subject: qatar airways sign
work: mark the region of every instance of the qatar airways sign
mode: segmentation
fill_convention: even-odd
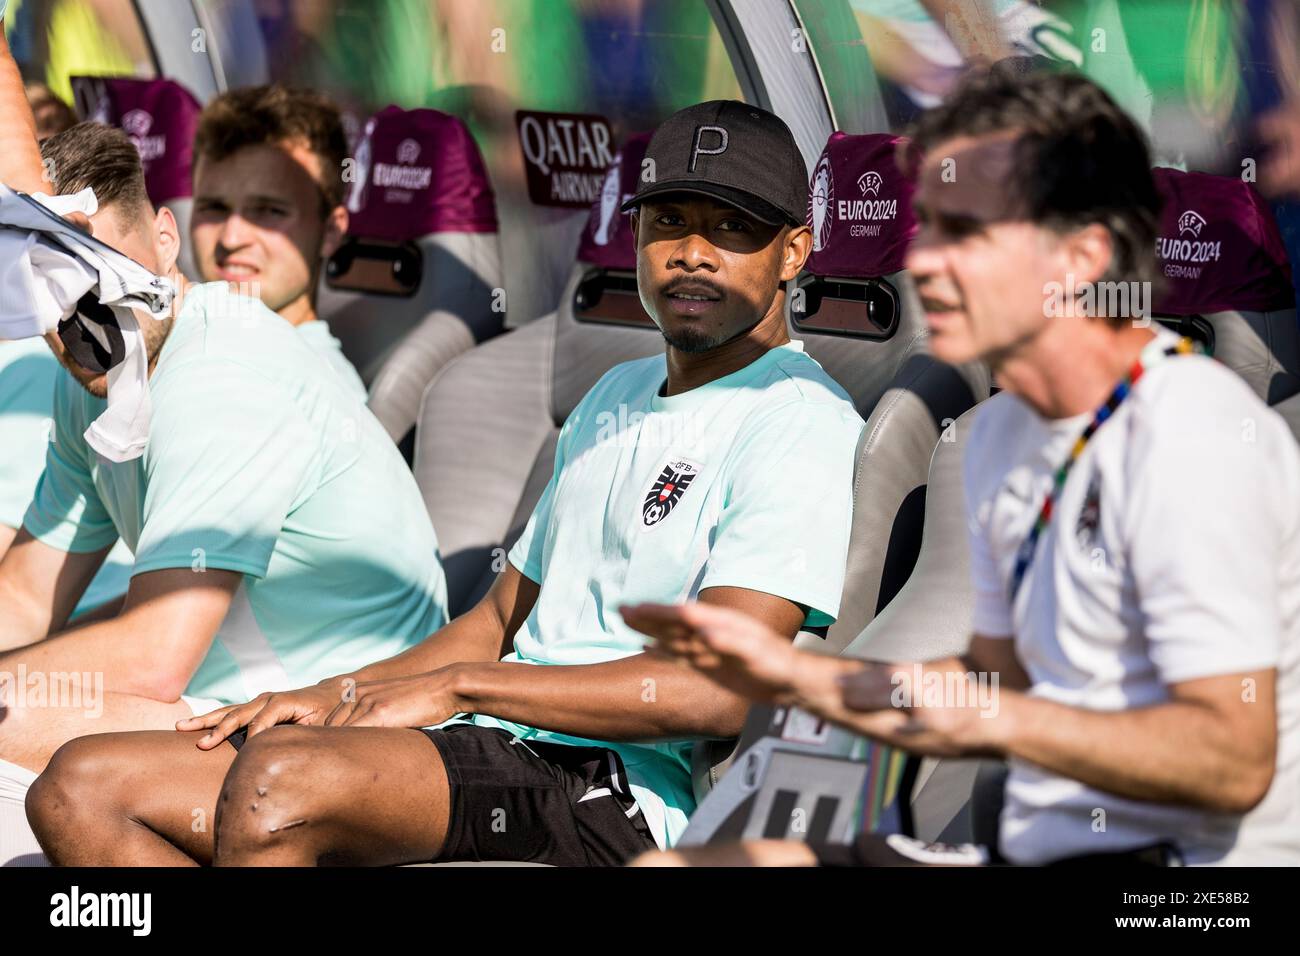
[[[517,129],[526,172],[530,199],[536,205],[588,209],[600,199],[607,171],[614,163],[613,137],[608,121],[599,115],[516,111]]]

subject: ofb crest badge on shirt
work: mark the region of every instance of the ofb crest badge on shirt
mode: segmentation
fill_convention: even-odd
[[[675,459],[668,462],[654,481],[645,497],[642,510],[643,528],[649,528],[656,525],[671,513],[699,473],[701,467],[698,463],[683,459]]]

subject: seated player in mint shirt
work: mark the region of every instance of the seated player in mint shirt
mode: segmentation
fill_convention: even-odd
[[[200,277],[205,281],[227,281],[255,296],[291,324],[355,394],[365,401],[366,387],[314,305],[322,267],[347,230],[347,215],[340,177],[328,175],[348,154],[339,110],[320,93],[269,86],[228,92],[206,104],[196,131],[194,187],[199,214],[191,218],[189,235]],[[0,557],[17,530],[43,466],[57,360],[41,342],[0,343],[0,368],[23,359],[0,385],[0,427],[6,438],[0,477]],[[125,543],[119,541],[84,594],[70,620],[96,619],[118,613],[127,589],[133,558]],[[43,389],[44,411],[9,415],[7,395],[22,386],[25,407],[35,400],[29,388]],[[31,380],[39,373],[45,384]]]
[[[64,551],[95,552],[120,537],[135,554],[134,575],[179,568],[202,573],[214,568],[243,575],[224,622],[185,688],[185,700],[200,711],[250,699],[263,691],[295,687],[399,652],[445,622],[445,585],[433,533],[413,480],[391,441],[346,384],[321,365],[298,331],[256,300],[231,293],[224,282],[188,287],[184,305],[159,355],[150,383],[153,411],[148,446],[142,459],[121,465],[104,462],[79,437],[107,406],[68,375],[60,376],[55,397],[55,439],[23,528],[39,542]]]
[[[534,664],[581,664],[614,659],[641,651],[645,638],[630,629],[602,598],[626,604],[705,592],[712,588],[739,588],[781,596],[807,609],[803,627],[816,628],[832,624],[839,606],[851,512],[852,453],[863,423],[844,393],[794,341],[774,347],[742,369],[673,396],[658,394],[665,378],[664,361],[657,357],[616,367],[599,382],[569,417],[558,443],[554,476],[508,560],[526,578],[545,585],[505,660]],[[693,807],[689,741],[604,744],[621,755],[633,793],[659,844],[675,843]],[[501,728],[523,738],[592,746],[597,742],[479,714],[473,724]],[[621,435],[614,426],[623,407],[636,426]]]
[[[691,597],[751,613],[791,640],[802,627],[828,624],[838,612],[851,522],[853,461],[863,424],[842,391],[787,335],[784,284],[798,275],[811,248],[805,165],[789,130],[775,115],[736,102],[712,102],[682,111],[663,124],[647,147],[660,175],[634,199],[640,296],[667,341],[666,355],[615,367],[581,401],[560,432],[554,473],[504,570],[482,602],[404,654],[294,692],[273,694],[180,724],[181,734],[115,734],[74,741],[62,749],[29,795],[29,816],[49,856],[66,864],[391,864],[433,860],[508,859],[567,865],[612,865],[678,838],[693,807],[688,755],[697,740],[737,736],[748,708],[740,696],[651,652],[619,616],[626,603]],[[190,828],[194,807],[214,810],[221,800],[219,835]]]
[[[51,682],[59,675],[77,675],[79,694],[26,707],[11,684],[0,729],[0,864],[37,847],[22,813],[25,790],[62,742],[88,733],[171,728],[181,718],[270,689],[293,687],[391,655],[421,639],[445,621],[445,587],[435,537],[418,489],[394,444],[362,403],[289,323],[258,300],[232,294],[225,283],[187,287],[175,267],[179,239],[171,212],[149,205],[137,153],[125,133],[95,124],[81,124],[43,143],[58,193],[93,188],[100,206],[87,224],[94,234],[182,290],[172,318],[142,320],[153,411],[145,456],[117,465],[97,458],[82,434],[103,409],[107,377],[79,364],[55,332],[46,342],[65,367],[54,401],[54,437],[33,502],[0,566],[0,672]],[[68,615],[114,542],[121,538],[137,557],[121,612],[71,630]],[[0,177],[13,174],[0,156]]]

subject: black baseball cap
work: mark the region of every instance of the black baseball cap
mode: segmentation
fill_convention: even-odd
[[[808,170],[788,126],[772,112],[734,100],[715,100],[688,107],[672,115],[656,129],[647,146],[646,157],[654,160],[654,181],[640,181],[636,194],[621,206],[622,212],[630,212],[644,201],[667,193],[690,192],[712,197],[747,211],[768,224],[804,224],[808,206]]]

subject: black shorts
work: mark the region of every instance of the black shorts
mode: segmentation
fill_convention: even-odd
[[[630,791],[621,758],[614,750],[517,739],[505,730],[467,725],[455,725],[423,732],[439,750],[450,787],[450,822],[446,840],[436,862],[500,860],[543,863],[558,866],[616,866],[657,845]],[[239,750],[246,738],[242,730],[228,739]]]

